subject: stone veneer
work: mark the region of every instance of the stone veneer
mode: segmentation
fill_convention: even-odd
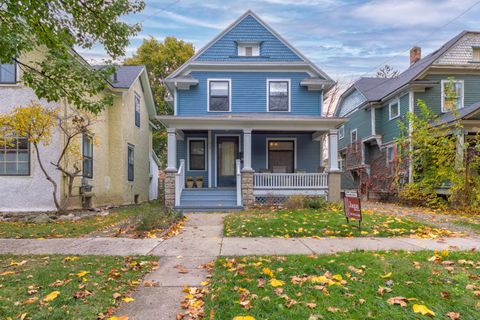
[[[340,192],[341,194],[341,172],[339,171],[333,171],[328,173],[328,200],[329,202],[333,202],[340,201],[341,199]]]
[[[242,194],[243,204],[244,208],[249,208],[253,206],[254,204],[254,196],[253,192],[254,180],[254,171],[242,171]]]
[[[166,172],[165,175],[165,182],[164,180],[165,188],[165,206],[168,208],[173,208],[175,205],[175,182],[176,172]]]

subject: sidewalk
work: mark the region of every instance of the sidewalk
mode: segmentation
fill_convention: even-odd
[[[301,254],[324,254],[356,250],[463,250],[480,249],[480,238],[476,237],[433,239],[401,238],[323,238],[319,239],[303,238],[223,238],[222,230],[224,214],[190,214],[182,233],[168,240],[152,239],[92,238],[38,240],[34,239],[0,239],[0,254],[10,253],[21,254],[113,255],[153,255],[159,257],[159,268],[147,276],[145,281],[153,282],[156,286],[146,287],[141,285],[134,294],[135,301],[121,306],[116,314],[129,316],[130,320],[151,320],[175,319],[176,314],[181,312],[179,304],[183,295],[183,286],[198,286],[207,278],[207,271],[200,266],[214,260],[220,255],[278,255]]]

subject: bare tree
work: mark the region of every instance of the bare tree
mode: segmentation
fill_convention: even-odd
[[[394,78],[398,76],[399,75],[399,71],[394,69],[389,65],[387,64],[381,68],[377,71],[376,77],[379,78]]]

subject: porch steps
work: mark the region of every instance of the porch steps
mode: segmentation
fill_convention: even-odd
[[[200,188],[202,189],[184,189],[180,201],[180,206],[177,206],[176,209],[187,212],[197,211],[210,212],[222,212],[237,211],[242,209],[242,207],[236,205],[236,190],[232,188],[218,189]]]

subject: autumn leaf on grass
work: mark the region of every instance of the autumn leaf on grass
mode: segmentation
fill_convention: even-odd
[[[435,317],[435,313],[429,309],[424,305],[413,304],[413,311],[416,313],[420,313],[423,315],[429,315]]]
[[[272,270],[268,268],[264,268],[262,272],[264,273],[262,274],[264,274],[272,278],[273,278],[274,275],[273,274]]]
[[[127,303],[134,301],[136,299],[129,297],[126,297],[122,298],[122,302],[123,301]]]
[[[454,312],[449,312],[447,313],[446,314],[446,315],[449,319],[454,320],[459,320],[460,318],[460,313]]]
[[[1,273],[0,272],[0,276],[11,275],[16,273],[12,271],[6,271]]]
[[[76,276],[80,278],[83,277],[89,273],[88,271],[82,271],[76,274]]]
[[[272,287],[279,287],[284,285],[284,282],[280,280],[272,278],[269,282]]]
[[[255,318],[251,316],[236,316],[232,319],[235,320],[255,320]]]
[[[392,272],[390,272],[383,275],[380,275],[380,277],[384,279],[389,278],[392,276]]]
[[[110,317],[106,320],[129,320],[129,317],[127,316],[113,316],[111,317]]]
[[[393,305],[398,304],[403,307],[406,307],[407,305],[407,298],[399,296],[397,297],[393,297],[388,299],[387,302],[388,304]]]
[[[60,292],[58,291],[54,291],[44,297],[43,301],[46,302],[52,301],[57,298],[60,294]]]

